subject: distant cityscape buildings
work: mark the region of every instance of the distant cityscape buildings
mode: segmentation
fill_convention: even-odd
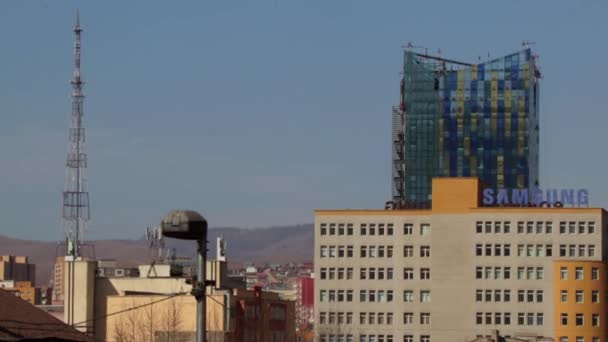
[[[519,52],[478,64],[465,63],[408,50],[404,52],[403,76],[400,89],[401,96],[400,104],[393,109],[393,158],[392,191],[393,201],[398,207],[417,208],[430,208],[432,199],[431,182],[433,177],[478,177],[488,186],[494,189],[535,187],[539,185],[539,82],[540,74],[532,50],[526,49]]]

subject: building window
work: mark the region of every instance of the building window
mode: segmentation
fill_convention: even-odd
[[[378,257],[383,258],[385,254],[385,246],[379,246],[378,249]]]
[[[329,268],[328,273],[328,279],[331,280],[335,279],[335,270],[336,272],[335,268]]]
[[[526,324],[530,326],[530,325],[534,325],[534,314],[532,313],[527,313],[527,317]]]
[[[552,255],[552,246],[551,244],[547,244],[546,247],[546,256],[551,257]]]
[[[420,316],[420,324],[422,325],[426,325],[430,324],[430,313],[421,313]]]
[[[559,342],[568,342],[568,337],[566,336],[562,336],[559,338]]]
[[[538,303],[542,303],[543,301],[544,294],[543,290],[537,290],[536,293],[536,302]]]
[[[363,258],[367,257],[367,246],[360,246],[360,257]]]
[[[369,246],[369,256],[370,258],[374,258],[377,257],[376,248],[376,246]]]
[[[584,234],[585,232],[585,222],[578,222],[578,234]]]
[[[545,255],[544,249],[544,245],[536,245],[536,255],[540,257],[544,257]]]
[[[529,234],[533,234],[534,232],[534,222],[526,222],[526,233]]]
[[[403,314],[403,324],[409,325],[407,324],[413,324],[413,313],[409,312],[407,312]]]
[[[376,225],[374,224],[369,224],[368,230],[368,234],[371,236],[377,235],[375,233],[375,229]]]
[[[581,290],[576,290],[575,295],[576,304],[577,303],[582,303],[584,302],[584,298],[583,291]]]
[[[526,271],[527,273],[527,278],[525,279],[534,279],[534,268],[532,267],[527,267]]]
[[[320,271],[320,279],[324,280],[325,278],[326,280],[326,275],[327,269],[325,268],[321,268]]]
[[[559,256],[562,257],[566,257],[567,255],[567,246],[562,244],[561,244],[559,248],[560,248],[560,252]]]
[[[420,229],[421,235],[424,236],[429,235],[431,231],[431,227],[430,224],[421,224]]]
[[[545,223],[545,229],[547,234],[551,234],[552,232],[552,222],[548,221],[546,222]]]
[[[320,235],[324,236],[325,235],[327,234],[327,225],[325,224],[321,224],[320,227]]]
[[[494,233],[501,233],[502,222],[498,221],[495,221],[494,224]]]
[[[507,289],[505,289],[504,292],[504,302],[510,302],[510,296],[511,290]]]
[[[510,325],[511,323],[511,313],[504,313],[504,324],[506,325]]]
[[[520,303],[525,302],[525,291],[523,290],[518,290],[518,302]]]
[[[393,300],[393,290],[387,290],[387,302],[392,302]]]
[[[542,234],[543,228],[542,230],[543,226],[543,222],[536,222],[536,234]]]
[[[494,300],[495,302],[499,302],[503,301],[501,299],[502,290],[494,290]]]
[[[560,279],[563,280],[567,280],[568,278],[568,271],[566,267],[560,267]]]
[[[404,235],[412,235],[413,233],[413,224],[406,224],[408,223],[404,224]]]
[[[500,244],[495,244],[494,247],[494,255],[497,256],[501,256],[501,251],[502,249]]]
[[[518,313],[518,325],[524,325],[525,323],[525,314],[523,313]]]
[[[541,267],[537,267],[536,270],[536,278],[537,280],[541,280],[544,279],[544,269]]]
[[[341,246],[343,245],[339,246],[338,247],[338,257],[341,258],[345,257],[345,246]]]
[[[430,303],[431,301],[431,295],[430,291],[426,290],[422,290],[420,294],[421,294],[420,301],[423,303]]]
[[[386,319],[386,324],[388,325],[392,325],[393,323],[393,314],[394,313],[390,312],[388,314],[387,312]]]
[[[476,256],[483,256],[483,245],[481,244],[476,244],[476,249],[475,247],[476,252]]]
[[[482,279],[483,277],[483,268],[481,267],[476,267],[475,273],[476,277],[476,279]]]
[[[430,269],[428,268],[422,268],[420,271],[420,279],[426,280],[430,279]]]
[[[503,231],[505,233],[510,233],[510,223],[509,221],[505,221],[503,227],[504,228]]]
[[[595,246],[593,245],[589,245],[588,248],[588,256],[590,257],[594,257],[595,253]]]
[[[362,236],[366,236],[367,234],[367,224],[361,224],[360,227],[360,235]]]
[[[368,314],[368,324],[373,325],[371,324],[375,324],[375,313],[371,312],[369,313]]]
[[[504,267],[504,279],[510,279],[510,267]]]
[[[347,268],[346,278],[347,280],[351,280],[353,277],[353,268]]]
[[[586,246],[584,245],[579,245],[578,248],[578,255],[579,257],[583,257],[587,254],[585,253],[586,251]]]
[[[343,224],[339,224],[338,227],[338,235],[341,236],[345,235],[345,225]]]
[[[492,267],[485,267],[484,271],[484,275],[485,279],[491,279],[492,277]]]
[[[588,222],[588,232],[589,234],[593,234],[595,231],[595,222]]]
[[[568,301],[568,291],[566,290],[561,290],[560,296],[562,304],[563,303],[567,303]]]
[[[596,336],[593,336],[592,338],[592,342],[600,342],[600,338]]]
[[[566,313],[561,313],[560,317],[560,321],[562,326],[567,326],[568,324],[568,314]]]
[[[576,342],[584,342],[584,337],[582,336],[576,336]]]
[[[519,221],[517,224],[517,230],[518,234],[520,234],[524,233],[524,222]]]
[[[593,267],[592,270],[591,275],[591,279],[594,280],[598,280],[599,278],[599,273],[598,268]]]
[[[403,342],[413,342],[413,335],[404,335],[403,340]]]
[[[599,294],[597,290],[593,290],[592,293],[592,303],[599,303]]]
[[[485,224],[485,233],[492,233],[492,222],[488,221],[486,221]]]
[[[412,290],[404,290],[404,302],[413,302],[414,299],[413,292]]]
[[[430,335],[421,335],[420,342],[431,342]]]
[[[525,248],[523,244],[519,244],[518,247],[517,255],[518,257],[520,256],[524,256],[524,248]]]
[[[576,245],[569,245],[568,248],[568,256],[573,257],[575,257],[576,251]]]
[[[596,313],[592,314],[592,326],[594,327],[598,327],[600,325],[599,314],[594,314]]]
[[[353,234],[353,224],[347,224],[347,235],[352,236]]]
[[[360,268],[360,280],[366,280],[367,278],[367,269],[365,268]]]
[[[336,235],[336,225],[334,224],[330,224],[329,229],[329,235],[334,236],[332,235]]]
[[[482,302],[483,300],[483,290],[479,289],[477,289],[476,292],[475,299],[476,297],[476,302]]]
[[[519,280],[524,279],[525,279],[525,268],[523,267],[518,267],[517,279]]]
[[[368,293],[368,301],[371,302],[376,302],[376,291],[374,290],[369,290]]]
[[[329,257],[331,258],[335,258],[336,256],[336,246],[329,246]]]
[[[360,290],[360,296],[359,301],[362,302],[366,302],[367,295],[367,291],[365,290]]]
[[[584,279],[584,275],[583,268],[581,267],[576,267],[575,270],[575,279],[578,280],[582,280]]]
[[[387,224],[387,235],[389,236],[393,236],[394,234],[394,225],[392,224]]]
[[[476,315],[476,324],[479,325],[483,324],[483,314],[481,312],[477,312]]]
[[[500,313],[495,313],[494,316],[494,323],[495,325],[499,325],[502,324],[502,314]]]
[[[485,255],[488,256],[492,256],[492,245],[490,244],[486,244],[485,247]]]
[[[353,256],[353,247],[354,246],[350,245],[348,247],[347,245],[347,250],[346,255],[348,258],[352,258]]]
[[[492,300],[492,290],[486,289],[485,292],[485,301],[487,302],[491,302]]]
[[[526,248],[526,256],[529,257],[535,256],[534,249],[534,245],[527,245]]]
[[[404,268],[404,272],[403,270],[404,275],[404,279],[409,280],[414,279],[413,276],[413,268]]]
[[[575,228],[575,222],[569,222],[568,224],[568,228],[569,234],[575,234],[576,231],[575,230],[576,226]]]
[[[503,255],[506,256],[510,256],[510,244],[507,244],[503,245]]]
[[[530,303],[534,302],[534,291],[532,290],[528,290],[527,293],[527,302]]]
[[[387,246],[386,249],[386,257],[388,258],[392,258],[393,256],[393,246],[391,245],[392,246]]]
[[[352,302],[353,300],[353,290],[347,290],[346,295],[346,301],[348,302]]]
[[[392,280],[393,278],[393,268],[387,268],[386,275],[387,280]]]
[[[378,235],[379,235],[383,236],[385,233],[385,225],[383,224],[379,224],[378,227]]]
[[[538,326],[542,326],[544,323],[544,317],[543,313],[538,313],[536,314],[537,324]]]
[[[405,245],[407,246],[404,246],[404,257],[413,257],[413,246],[409,245]]]
[[[583,326],[584,324],[584,318],[583,314],[579,313],[577,313],[575,322],[576,326]]]
[[[326,317],[326,313],[324,312],[320,312],[320,324],[326,324],[327,320]]]
[[[483,223],[481,221],[477,221],[476,224],[476,233],[482,233],[483,231]]]
[[[320,257],[323,258],[327,257],[327,246],[320,246]]]
[[[430,257],[430,246],[421,246],[420,249],[420,256],[423,257]]]
[[[327,291],[325,290],[320,290],[320,302],[326,302],[327,300]]]

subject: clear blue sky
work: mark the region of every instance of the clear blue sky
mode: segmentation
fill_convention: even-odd
[[[292,1],[270,0],[244,1],[12,1],[0,1],[0,161],[0,234],[23,238],[58,239],[62,236],[60,215],[70,110],[69,81],[72,71],[72,31],[76,6],[80,7],[83,29],[83,73],[86,83],[85,121],[88,130],[89,176],[93,219],[87,238],[133,238],[141,235],[147,225],[154,224],[171,208],[191,208],[203,212],[213,226],[253,227],[312,222],[315,208],[381,208],[390,191],[390,108],[397,100],[402,45],[409,40],[456,59],[475,61],[478,56],[498,56],[521,49],[521,40],[533,40],[542,66],[541,182],[546,186],[589,188],[592,205],[608,207],[603,140],[608,122],[606,106],[607,72],[608,1],[551,1]]]

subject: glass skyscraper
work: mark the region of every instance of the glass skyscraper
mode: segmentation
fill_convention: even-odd
[[[479,177],[486,186],[496,189],[507,188],[525,188],[538,185],[539,165],[539,73],[530,49],[525,50],[480,64],[469,64],[405,50],[400,106],[393,109],[393,201],[405,207],[429,208],[431,201],[431,181],[433,177]]]

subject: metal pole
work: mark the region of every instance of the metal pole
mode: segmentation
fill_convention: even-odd
[[[197,342],[206,342],[206,250],[206,243],[207,241],[206,230],[201,240],[198,240],[198,263],[196,288],[197,312]]]

